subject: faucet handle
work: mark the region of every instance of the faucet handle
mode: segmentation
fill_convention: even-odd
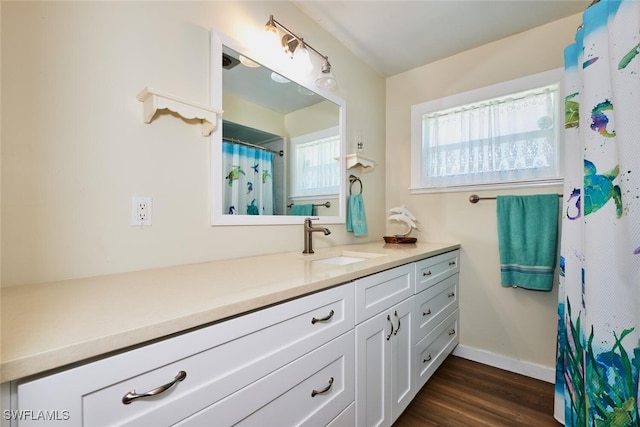
[[[312,221],[312,220],[314,221],[319,220],[319,217],[307,217],[306,216],[305,221]]]

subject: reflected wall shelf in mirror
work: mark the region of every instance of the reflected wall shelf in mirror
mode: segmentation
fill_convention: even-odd
[[[211,134],[211,225],[253,225],[302,224],[306,216],[292,214],[291,203],[312,207],[319,223],[344,223],[346,215],[346,187],[345,147],[346,103],[336,93],[315,87],[309,77],[297,73],[291,66],[291,58],[262,48],[258,45],[245,44],[213,29],[211,57],[211,107],[224,111],[224,118]],[[284,156],[275,155],[272,159],[268,153],[283,151]],[[315,63],[316,72],[322,64]]]
[[[222,115],[222,111],[206,106],[197,104],[192,102],[146,86],[137,96],[136,98],[143,103],[143,119],[144,123],[150,123],[158,110],[167,109],[177,114],[186,119],[199,119],[202,123],[202,136],[209,136],[217,126],[217,118]]]

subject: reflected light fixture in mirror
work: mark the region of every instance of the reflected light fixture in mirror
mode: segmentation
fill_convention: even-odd
[[[327,57],[307,43],[300,37],[295,34],[273,18],[271,14],[264,28],[270,39],[278,39],[278,42],[271,41],[270,43],[278,43],[284,48],[285,52],[291,55],[294,65],[300,72],[309,73],[313,70],[313,65],[310,58],[309,49],[313,51],[320,56],[323,60],[319,76],[315,80],[316,86],[322,89],[334,91],[337,87],[337,82],[331,70],[331,65]],[[278,29],[282,29],[285,33],[280,39]]]

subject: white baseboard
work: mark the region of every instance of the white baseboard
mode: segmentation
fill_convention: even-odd
[[[512,372],[530,377],[551,383],[555,383],[555,369],[532,363],[509,358],[505,356],[474,348],[462,345],[458,345],[454,350],[452,354],[460,357],[481,363]]]

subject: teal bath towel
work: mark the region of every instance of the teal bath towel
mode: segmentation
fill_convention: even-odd
[[[502,287],[519,287],[533,290],[548,291],[552,289],[556,259],[558,232],[558,220],[559,198],[557,194],[522,196],[497,196],[497,217],[501,279]]]
[[[349,196],[348,202],[346,226],[347,231],[353,232],[355,236],[366,235],[368,232],[363,198],[361,194],[352,195]]]
[[[312,204],[296,205],[295,204],[291,206],[291,215],[306,216],[313,216],[314,214],[314,207]]]

